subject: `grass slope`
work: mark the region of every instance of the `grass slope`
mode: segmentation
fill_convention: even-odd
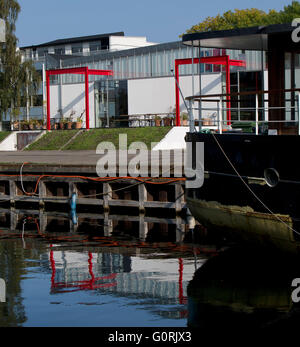
[[[9,131],[1,131],[0,134],[0,142],[2,142],[7,136],[11,134],[11,132]]]
[[[62,130],[60,131],[55,131],[49,132],[47,133],[38,140],[27,147],[25,150],[58,150],[68,141],[79,131],[77,130]]]
[[[127,143],[128,147],[132,142],[140,141],[146,144],[149,150],[151,149],[151,142],[159,142],[169,131],[172,127],[147,127],[145,128],[122,128],[100,129],[92,129],[88,131],[84,131],[80,134],[62,150],[96,150],[98,144],[105,141],[112,142],[118,150],[119,147],[119,134],[127,134]],[[53,131],[45,135],[39,140],[34,143],[27,148],[29,150],[56,150],[60,148],[74,136],[77,130],[61,130],[59,131]]]

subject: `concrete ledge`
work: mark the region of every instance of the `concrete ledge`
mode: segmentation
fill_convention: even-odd
[[[16,151],[17,149],[17,132],[13,132],[5,138],[0,144],[0,151]]]
[[[189,131],[189,127],[177,126],[171,129],[166,135],[152,150],[155,151],[161,150],[182,149],[186,149],[185,136],[188,131]]]

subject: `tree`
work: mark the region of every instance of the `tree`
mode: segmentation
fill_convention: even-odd
[[[18,41],[15,35],[16,23],[21,8],[16,0],[0,0],[0,18],[5,19],[6,29],[6,41],[0,48],[0,62],[1,66],[0,77],[0,119],[2,120],[3,113],[7,113],[10,108],[15,118],[19,114],[22,100],[27,100],[31,94],[36,94],[41,79],[34,66],[32,61],[28,61],[22,62],[20,53],[17,49],[17,43]]]
[[[292,1],[292,3],[290,5],[286,6],[285,5],[283,10],[279,12],[279,17],[280,23],[290,23],[292,22],[294,18],[299,18],[300,16],[300,3],[297,1]]]
[[[228,11],[221,15],[219,14],[215,17],[208,17],[203,21],[193,26],[185,32],[188,33],[201,32],[206,31],[223,30],[254,26],[275,24],[284,23],[291,23],[293,19],[300,16],[300,3],[297,1],[293,1],[290,5],[284,7],[284,9],[278,12],[272,9],[268,13],[264,11],[255,8],[249,9],[241,9],[243,10],[236,9],[233,11]]]

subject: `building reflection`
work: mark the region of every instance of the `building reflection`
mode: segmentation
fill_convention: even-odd
[[[187,301],[187,286],[188,282],[192,277],[195,270],[193,262],[182,259],[171,258],[163,260],[131,256],[115,253],[96,253],[89,252],[81,253],[70,250],[65,251],[55,250],[52,245],[48,257],[51,270],[51,294],[57,294],[85,290],[92,290],[102,294],[107,293],[124,297],[134,297],[142,299],[152,299],[159,300],[160,304],[174,305],[178,306],[176,310],[168,313],[168,318],[181,318],[186,317],[187,313],[186,307]]]
[[[25,253],[18,248],[17,242],[12,240],[13,241],[0,242],[0,278],[4,279],[6,286],[6,302],[0,302],[0,327],[12,327],[21,326],[26,320],[25,307],[24,309],[21,287],[21,281],[22,277],[25,273],[24,265]]]
[[[6,305],[0,305],[0,326],[15,326],[22,325],[26,320],[25,310],[23,304],[21,285],[22,277],[26,272],[26,259],[36,259],[38,270],[50,274],[49,288],[52,296],[81,291],[93,291],[93,295],[101,295],[105,294],[134,299],[142,303],[142,308],[152,310],[157,309],[158,305],[171,305],[172,309],[163,306],[153,313],[167,318],[178,319],[187,318],[187,286],[195,271],[195,261],[190,250],[187,257],[185,245],[182,241],[186,236],[184,224],[180,224],[176,219],[162,219],[163,223],[159,223],[159,218],[151,218],[142,224],[148,223],[147,230],[149,231],[145,242],[145,235],[141,238],[139,218],[134,216],[127,220],[117,218],[109,237],[106,235],[102,217],[97,215],[78,215],[82,222],[75,230],[72,222],[65,214],[61,216],[53,212],[48,213],[35,211],[13,210],[1,209],[0,214],[0,226],[2,230],[0,237],[5,237],[5,241],[0,239],[0,278],[6,279],[8,284],[7,288],[8,298]],[[198,260],[198,268],[204,262],[209,254],[215,254],[216,250],[214,246],[197,250],[203,253]],[[127,242],[127,233],[133,236]],[[169,243],[170,236],[173,240]],[[90,241],[94,246],[89,246]],[[178,253],[177,257],[174,252]]]

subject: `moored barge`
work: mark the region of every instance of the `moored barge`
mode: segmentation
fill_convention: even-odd
[[[241,91],[236,93],[213,95],[194,95],[185,99],[189,102],[190,130],[186,136],[186,142],[193,144],[187,148],[194,161],[197,156],[195,143],[204,143],[204,184],[200,187],[187,189],[187,204],[195,218],[207,227],[238,239],[271,245],[282,249],[299,253],[300,249],[300,167],[297,156],[297,152],[300,145],[299,107],[300,103],[300,45],[295,38],[295,27],[289,24],[281,24],[262,27],[256,27],[222,31],[188,34],[183,36],[183,43],[196,47],[208,47],[247,50],[261,50],[262,55],[267,51],[267,91],[263,82],[255,91]],[[213,105],[209,108],[217,115],[214,121],[216,126],[208,132],[202,128],[201,114],[209,101]],[[199,126],[195,121],[196,109],[199,115]],[[266,72],[261,71],[263,80]]]

